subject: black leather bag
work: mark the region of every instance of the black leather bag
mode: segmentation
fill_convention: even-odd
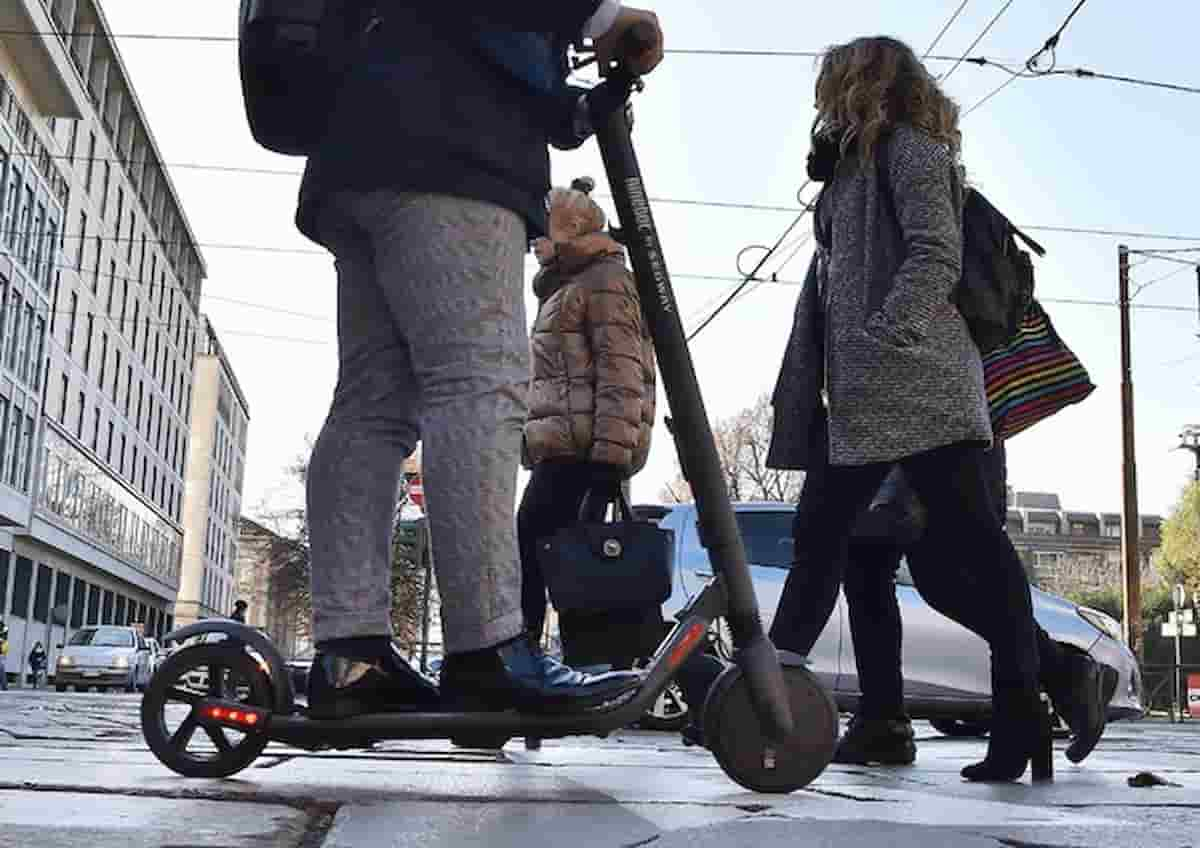
[[[653,522],[636,520],[624,492],[618,487],[615,522],[583,520],[537,542],[537,557],[553,604],[558,611],[593,611],[638,609],[662,604],[671,595],[672,563],[674,532],[660,528]],[[580,516],[587,514],[586,502]]]

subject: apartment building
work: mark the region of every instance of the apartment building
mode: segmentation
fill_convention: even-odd
[[[249,406],[212,325],[204,317],[201,345],[195,354],[188,457],[186,467],[186,495],[183,506],[184,542],[181,580],[174,618],[180,626],[207,617],[229,615],[236,599],[239,527],[249,420]]]
[[[1042,588],[1058,594],[1076,594],[1094,592],[1120,586],[1122,578],[1121,530],[1122,518],[1120,514],[1064,510],[1056,493],[1010,492],[1007,516],[1007,530],[1032,579]],[[1139,531],[1139,554],[1143,583],[1154,583],[1153,555],[1161,544],[1161,515],[1141,515]]]
[[[184,483],[192,400],[192,361],[204,337],[198,307],[205,266],[101,9],[91,0],[7,0],[0,9],[0,119],[3,183],[0,271],[4,286],[0,378],[0,523],[0,587],[17,657],[37,638],[53,648],[79,626],[96,623],[142,623],[150,633],[170,628],[180,579]],[[56,624],[54,609],[67,614]]]

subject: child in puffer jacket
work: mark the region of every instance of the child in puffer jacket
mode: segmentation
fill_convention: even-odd
[[[536,557],[536,542],[578,521],[585,500],[602,511],[619,487],[644,466],[649,452],[655,405],[655,367],[653,349],[633,278],[625,266],[623,248],[604,232],[605,215],[589,195],[594,183],[582,178],[567,188],[555,188],[548,194],[549,236],[533,243],[541,268],[533,283],[540,304],[531,337],[532,369],[525,437],[525,463],[533,470],[518,512],[525,624],[534,637],[541,635],[546,617],[546,588]],[[562,610],[559,618],[565,661],[574,667],[605,666],[628,668],[654,648],[665,630],[659,608],[649,610],[580,612]]]

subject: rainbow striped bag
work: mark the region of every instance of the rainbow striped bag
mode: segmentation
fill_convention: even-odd
[[[1036,300],[1032,300],[1026,310],[1017,334],[1004,346],[983,357],[985,382],[994,434],[997,439],[1007,439],[1068,406],[1082,401],[1096,389],[1083,365],[1059,337],[1045,311]]]

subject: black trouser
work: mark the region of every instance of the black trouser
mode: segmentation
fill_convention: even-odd
[[[905,717],[901,663],[902,623],[895,587],[895,578],[902,555],[906,554],[915,586],[932,608],[950,617],[955,605],[948,595],[958,583],[954,580],[944,583],[944,569],[960,567],[973,568],[970,553],[939,545],[937,539],[926,538],[905,552],[895,545],[851,539],[843,582],[856,661],[860,695],[859,713],[868,718],[896,719]],[[984,476],[993,499],[993,509],[998,523],[1004,527],[1007,508],[1005,447],[999,442],[981,457]],[[1039,676],[1044,688],[1052,686],[1062,662],[1063,650],[1041,627],[1035,624],[1039,659]]]
[[[993,693],[997,713],[1020,698],[1025,704],[1036,691],[1039,661],[1030,589],[1023,565],[996,516],[982,447],[958,443],[903,459],[899,463],[928,513],[926,537],[929,544],[958,553],[958,557],[924,556],[926,587],[934,588],[931,606],[982,637],[991,648]],[[800,653],[809,652],[833,612],[847,559],[850,530],[859,513],[866,508],[892,465],[832,466],[827,463],[808,471],[794,519],[795,559],[784,588],[770,634],[777,646]],[[864,594],[870,597],[867,610],[895,610],[894,585],[887,580],[892,600],[887,602],[876,581]],[[899,645],[899,619],[897,613],[882,636],[880,644]],[[888,669],[893,692],[897,673]],[[898,653],[889,662],[898,668]]]
[[[517,517],[522,579],[522,605],[526,629],[541,634],[546,616],[546,585],[537,560],[536,542],[580,520],[580,511],[587,499],[586,521],[599,521],[613,497],[622,477],[614,466],[573,461],[544,461],[535,466],[523,494]],[[558,611],[565,663],[572,666],[610,664],[615,668],[630,668],[639,659],[652,652],[666,629],[658,606],[644,610]]]

